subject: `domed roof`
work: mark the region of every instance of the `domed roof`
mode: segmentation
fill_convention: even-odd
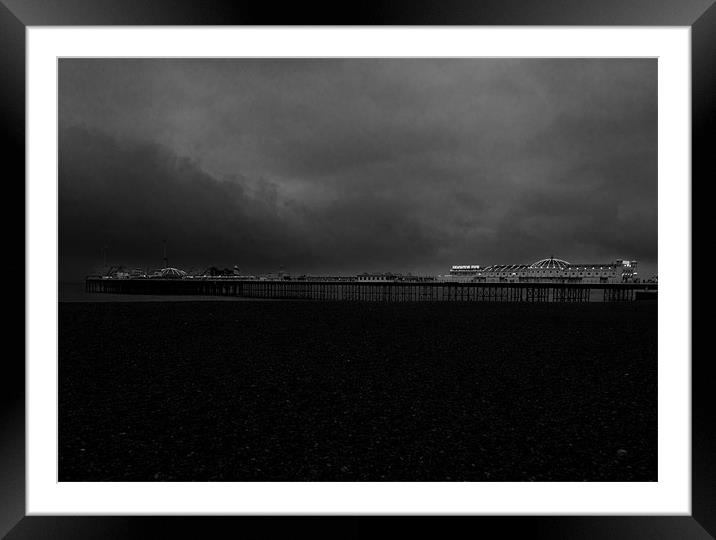
[[[170,267],[166,268],[164,268],[160,270],[162,278],[163,277],[182,277],[186,275],[186,272],[183,271],[176,268]]]
[[[548,269],[556,269],[560,270],[564,269],[568,267],[570,263],[560,259],[551,258],[539,260],[535,262],[530,265],[531,268]]]

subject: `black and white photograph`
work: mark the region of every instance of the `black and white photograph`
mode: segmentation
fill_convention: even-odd
[[[658,220],[658,62],[656,58],[59,58],[58,63],[58,482],[658,482],[657,406]]]

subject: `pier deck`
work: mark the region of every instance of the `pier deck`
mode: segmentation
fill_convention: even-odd
[[[468,283],[448,282],[382,282],[346,281],[257,280],[244,280],[227,278],[143,279],[122,279],[88,278],[85,283],[86,292],[95,293],[171,295],[231,296],[249,298],[280,299],[295,299],[331,301],[408,302],[424,301],[493,302],[588,302],[593,301],[616,302],[631,301],[647,298],[656,298],[657,283],[543,283],[511,282],[499,283],[477,282]]]

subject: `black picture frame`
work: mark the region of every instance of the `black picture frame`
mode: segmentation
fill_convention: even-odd
[[[25,156],[25,30],[27,26],[142,25],[462,25],[689,26],[692,34],[692,184],[716,178],[716,172],[708,137],[716,124],[716,10],[713,0],[540,0],[444,0],[437,2],[411,0],[335,3],[329,9],[317,4],[293,3],[279,8],[271,4],[206,0],[0,0],[0,99],[6,192],[13,188],[18,191],[5,196],[24,200]],[[0,461],[0,533],[10,538],[115,538],[152,536],[175,537],[219,536],[219,526],[229,535],[242,534],[269,536],[287,532],[336,537],[371,536],[397,526],[403,536],[415,531],[444,535],[447,527],[464,526],[475,535],[510,537],[517,533],[539,538],[708,538],[716,535],[716,436],[716,428],[710,414],[713,402],[707,357],[694,355],[692,359],[692,515],[683,517],[551,516],[447,518],[311,517],[25,517],[25,379],[24,354],[6,352],[3,360]],[[14,317],[16,334],[24,333],[25,317]],[[20,261],[20,246],[12,246],[16,257]],[[16,230],[16,222],[4,230]],[[25,282],[25,290],[33,284]]]

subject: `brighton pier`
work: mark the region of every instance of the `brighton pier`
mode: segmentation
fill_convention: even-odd
[[[406,276],[394,274],[362,274],[355,276],[308,276],[292,277],[283,273],[257,277],[240,275],[238,268],[219,272],[214,267],[197,276],[168,266],[151,274],[137,271],[133,274],[116,270],[107,274],[87,277],[85,284],[86,292],[120,294],[222,296],[262,299],[287,299],[324,301],[425,302],[445,301],[464,302],[619,302],[657,298],[657,281],[642,281],[637,278],[636,261],[618,260],[612,263],[574,264],[552,257],[527,265],[495,265],[484,268],[478,265],[454,265],[448,275],[433,277]]]

